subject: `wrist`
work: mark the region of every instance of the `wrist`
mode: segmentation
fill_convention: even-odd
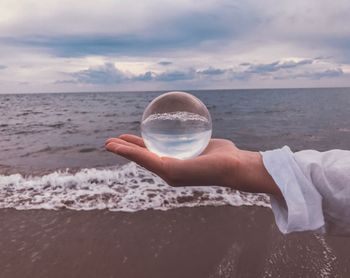
[[[282,195],[278,187],[271,176],[265,168],[261,154],[258,152],[254,152],[250,151],[240,150],[238,168],[236,174],[236,189],[248,192],[259,193],[265,193],[274,195],[277,197]]]

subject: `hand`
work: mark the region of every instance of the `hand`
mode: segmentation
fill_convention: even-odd
[[[219,139],[211,139],[207,147],[200,156],[190,159],[184,160],[168,157],[160,157],[154,153],[148,151],[142,138],[131,134],[124,134],[116,138],[111,138],[106,141],[105,145],[107,150],[133,161],[156,174],[166,181],[169,185],[174,186],[218,185],[251,192],[261,192],[275,194],[280,194],[279,189],[270,176],[263,165],[261,155],[256,152],[243,151],[237,148],[231,140]]]
[[[189,185],[187,186],[202,185],[227,185],[234,182],[238,154],[238,150],[232,142],[228,140],[218,139],[211,139],[205,151],[199,156],[192,159],[182,160],[169,157],[161,157],[147,150],[142,138],[134,135],[124,134],[116,138],[112,138],[106,141],[106,149],[133,161],[147,169],[155,173],[171,185],[176,186]]]

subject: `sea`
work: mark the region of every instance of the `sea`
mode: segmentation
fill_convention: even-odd
[[[0,208],[31,209],[44,209],[57,210],[62,209],[83,210],[106,209],[112,211],[126,211],[130,212],[149,209],[165,210],[178,207],[213,206],[229,205],[236,206],[270,206],[269,197],[263,194],[250,194],[216,186],[202,187],[170,187],[160,178],[134,163],[106,151],[104,145],[105,139],[125,133],[140,135],[140,121],[144,110],[150,101],[166,91],[145,92],[101,92],[79,93],[29,94],[0,94]],[[213,126],[213,138],[224,138],[232,140],[239,148],[258,151],[272,150],[287,145],[294,151],[309,149],[324,151],[332,149],[350,149],[350,88],[315,88],[309,89],[212,90],[198,91],[187,91],[197,97],[205,103],[211,114]]]

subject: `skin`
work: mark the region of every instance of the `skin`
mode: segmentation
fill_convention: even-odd
[[[147,149],[142,138],[131,134],[123,134],[118,137],[108,139],[105,144],[106,149],[111,152],[124,157],[134,162],[155,173],[172,186],[199,186],[215,185],[233,188],[242,191],[257,193],[265,193],[273,195],[278,198],[282,197],[280,190],[264,166],[261,153],[248,151],[238,149],[232,141],[224,139],[211,139],[207,147],[200,156],[190,159],[184,160],[168,157],[160,157]]]

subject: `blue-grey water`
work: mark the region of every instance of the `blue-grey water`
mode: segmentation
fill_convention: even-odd
[[[170,188],[159,178],[134,164],[104,150],[104,141],[108,138],[124,133],[140,134],[140,122],[144,109],[150,101],[163,92],[117,92],[115,93],[83,93],[0,95],[0,207],[57,209],[63,207],[74,209],[94,209],[102,208],[131,211],[150,208],[165,209],[181,206],[193,206],[206,204],[257,205],[269,206],[268,199],[263,195],[243,194],[218,187],[196,188]],[[327,150],[337,148],[350,150],[350,88],[333,89],[217,90],[191,92],[206,104],[211,114],[213,126],[213,137],[232,139],[239,148],[254,150],[267,150],[289,145],[293,151],[308,149]]]
[[[0,95],[0,165],[12,172],[20,171],[25,172],[71,167],[89,167],[113,165],[117,158],[106,152],[103,147],[105,139],[125,132],[140,135],[140,121],[144,109],[151,100],[163,92],[118,92],[116,93],[33,94],[13,95]],[[310,148],[320,150],[339,148],[350,148],[350,88],[339,89],[299,89],[229,90],[197,91],[191,92],[203,101],[210,111],[213,122],[213,137],[227,138],[232,140],[241,148],[256,150],[266,150],[288,145],[295,151]]]

